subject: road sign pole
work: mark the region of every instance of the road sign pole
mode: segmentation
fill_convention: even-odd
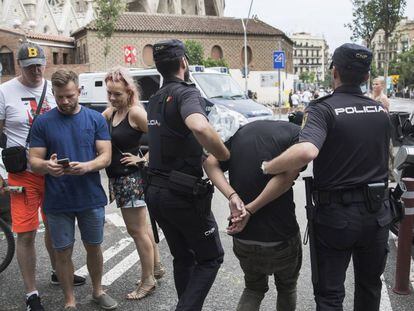
[[[282,50],[281,52],[281,46],[279,41],[279,51],[274,51],[273,56],[273,68],[278,70],[278,101],[279,115],[279,119],[281,119],[282,92],[281,81],[281,75],[280,70],[285,68],[285,54]]]
[[[278,103],[279,107],[279,119],[281,119],[281,78],[280,67],[278,70],[278,78],[279,84],[278,89],[279,87],[278,96],[279,98],[278,99],[279,105]]]

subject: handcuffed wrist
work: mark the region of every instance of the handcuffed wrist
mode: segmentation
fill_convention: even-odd
[[[228,196],[228,200],[229,200],[235,195],[237,195],[237,192],[235,191],[233,192]]]

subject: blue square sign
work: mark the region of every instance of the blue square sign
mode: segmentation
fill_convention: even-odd
[[[274,51],[273,54],[273,65],[274,69],[284,69],[285,67],[285,53],[282,51]]]

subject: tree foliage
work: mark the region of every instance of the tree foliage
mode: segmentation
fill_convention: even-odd
[[[352,31],[351,40],[355,41],[358,39],[362,39],[369,48],[374,37],[379,28],[378,22],[378,18],[376,14],[376,5],[375,1],[357,0],[352,0],[353,10],[353,19],[351,23],[344,24]]]
[[[206,59],[204,59],[204,50],[200,42],[192,40],[188,40],[184,42],[187,54],[189,58],[189,64],[192,65],[203,65],[206,67],[228,67],[228,64],[225,59],[213,59],[209,57]]]
[[[192,65],[200,65],[203,63],[204,55],[204,50],[201,44],[197,41],[192,40],[188,40],[184,42],[187,54],[189,58],[189,64]]]
[[[304,71],[299,75],[299,79],[304,82],[307,83],[311,83],[315,82],[315,78],[316,78],[315,72],[312,72]]]
[[[109,40],[112,36],[115,30],[116,23],[120,16],[123,12],[125,8],[125,2],[122,0],[95,0],[96,9],[96,13],[97,17],[95,20],[95,24],[97,29],[97,33],[99,38],[104,41],[104,48],[105,66],[106,68],[107,56],[109,54],[110,48]]]
[[[399,75],[399,85],[402,87],[414,87],[414,46],[412,46],[410,50],[404,52],[399,54],[395,60],[390,63],[390,73]]]
[[[384,31],[384,44],[385,48],[384,69],[384,77],[386,80],[388,75],[389,61],[389,47],[390,39],[398,24],[402,18],[405,10],[406,4],[406,0],[370,0],[375,3],[375,8],[377,13],[376,17],[378,27]]]
[[[202,64],[206,67],[229,67],[229,66],[225,59],[213,59],[209,57],[208,58],[203,60]]]

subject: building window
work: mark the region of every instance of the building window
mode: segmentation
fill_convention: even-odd
[[[57,52],[53,52],[53,64],[59,64],[59,56]]]
[[[219,60],[223,58],[223,52],[221,47],[217,45],[213,46],[213,47],[211,51],[211,58],[215,60]]]
[[[63,64],[68,64],[69,63],[68,58],[68,53],[63,53]]]
[[[154,65],[153,54],[153,46],[149,44],[147,45],[145,45],[142,52],[142,57],[143,61],[146,66],[152,66]]]
[[[89,61],[87,46],[84,42],[83,47],[83,51],[84,55],[83,58],[85,63],[88,63]]]
[[[15,75],[13,52],[8,48],[4,46],[3,45],[0,49],[0,63],[2,67],[1,75]]]
[[[251,48],[248,45],[247,48],[247,64],[250,65],[253,59],[253,56]],[[241,54],[241,58],[242,64],[244,64],[245,54],[244,56],[245,50],[243,46]]]

